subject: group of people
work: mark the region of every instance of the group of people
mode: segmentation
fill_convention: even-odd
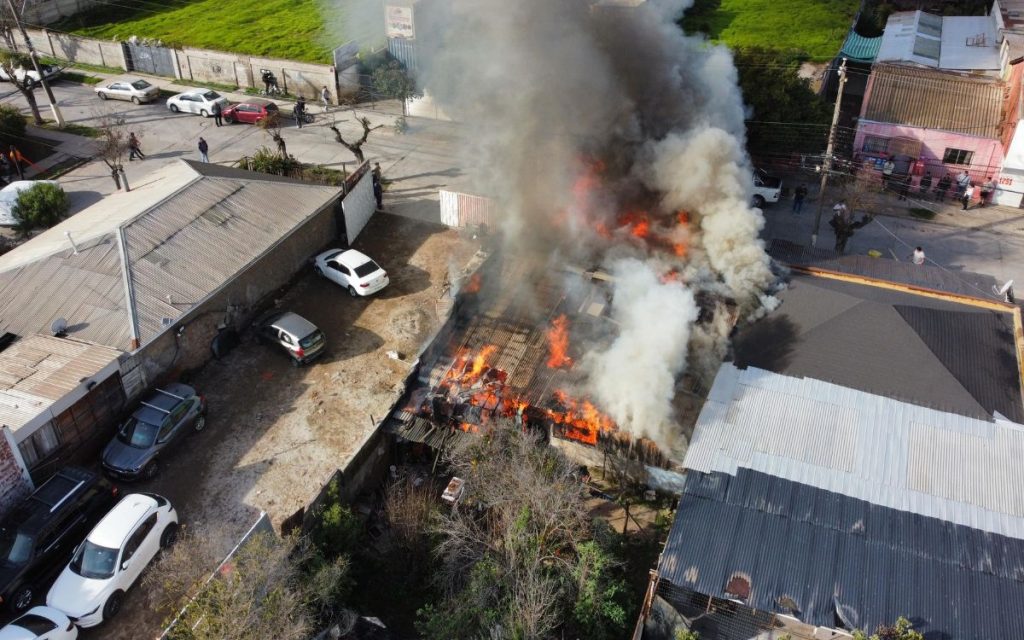
[[[988,176],[987,180],[979,185],[974,183],[965,169],[955,178],[948,172],[940,178],[932,189],[933,179],[931,173],[927,173],[922,177],[919,187],[920,197],[927,198],[931,192],[938,202],[944,202],[952,187],[953,189],[953,198],[961,203],[963,210],[967,210],[977,194],[979,207],[990,205],[996,190],[996,184],[992,176]]]

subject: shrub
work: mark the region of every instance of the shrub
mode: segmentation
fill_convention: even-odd
[[[362,536],[362,523],[349,507],[341,502],[337,478],[331,480],[324,499],[314,513],[314,520],[309,532],[309,538],[315,548],[325,558],[332,559],[347,553],[356,548]]]
[[[260,147],[250,158],[242,161],[242,165],[247,165],[248,170],[265,173],[288,176],[301,167],[301,163],[292,156],[283,157],[279,154],[266,147]]]
[[[56,224],[66,216],[69,208],[69,203],[67,195],[59,186],[43,182],[39,182],[28,189],[20,192],[12,208],[12,214],[18,222],[18,229],[21,233],[26,234],[33,229],[42,228],[48,228]]]
[[[19,143],[23,140],[26,129],[26,121],[20,110],[13,106],[4,104],[0,106],[0,140],[6,144]]]

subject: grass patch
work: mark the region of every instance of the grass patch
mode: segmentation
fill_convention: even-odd
[[[124,69],[112,67],[107,67],[99,65],[95,65],[84,63],[73,63],[70,68],[88,72],[112,74],[122,74],[126,73]],[[66,64],[67,61],[61,61],[62,64]]]
[[[92,138],[100,138],[104,133],[99,129],[89,126],[72,123],[68,123],[63,127],[59,127],[56,123],[47,121],[42,126],[42,128],[55,131]]]
[[[88,85],[95,85],[100,83],[103,79],[98,77],[85,74],[85,73],[73,71],[63,71],[59,79],[71,82]]]
[[[697,0],[693,8],[687,12],[682,21],[685,31],[706,33],[713,41],[720,42],[734,48],[756,46],[779,50],[803,51],[812,61],[828,61],[838,53],[859,6],[858,0],[736,0]]]
[[[346,39],[339,35],[329,36],[326,24],[339,25],[333,32],[340,33],[340,24],[344,22],[343,10],[330,8],[318,0],[267,0],[251,3],[225,2],[221,0],[172,0],[158,5],[147,0],[127,0],[116,5],[101,5],[56,23],[52,28],[94,38],[125,40],[134,35],[141,38],[156,39],[173,46],[186,46],[329,64],[331,48],[340,44]]]
[[[920,207],[912,207],[907,210],[911,216],[920,219],[930,220],[935,217],[936,213],[935,211],[926,208]]]

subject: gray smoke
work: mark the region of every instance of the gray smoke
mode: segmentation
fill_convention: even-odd
[[[474,189],[497,200],[507,240],[514,246],[549,247],[572,259],[602,262],[616,278],[613,318],[619,323],[617,336],[607,348],[582,359],[592,399],[624,428],[668,446],[677,439],[672,406],[675,384],[687,364],[687,345],[713,344],[716,359],[726,338],[715,325],[692,331],[697,314],[693,291],[704,288],[735,299],[744,315],[755,312],[772,277],[758,233],[764,222],[759,210],[750,208],[751,170],[744,149],[744,109],[729,51],[684,34],[675,23],[690,0],[650,0],[633,8],[583,0],[448,0],[434,3],[432,19],[426,11],[417,14],[417,26],[434,24],[421,44],[424,88],[450,117],[468,127],[465,166],[473,168]],[[650,236],[640,239],[628,222],[641,217],[650,224]],[[671,271],[680,282],[664,282]]]

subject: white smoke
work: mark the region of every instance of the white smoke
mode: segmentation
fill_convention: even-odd
[[[672,408],[676,379],[685,367],[691,327],[697,318],[698,310],[692,291],[677,283],[661,283],[658,274],[646,263],[636,259],[626,259],[611,264],[611,273],[616,279],[616,295],[613,302],[612,317],[619,325],[619,335],[606,350],[587,354],[582,364],[588,374],[589,386],[603,409],[623,428],[652,440],[665,450],[669,450],[675,438]]]

